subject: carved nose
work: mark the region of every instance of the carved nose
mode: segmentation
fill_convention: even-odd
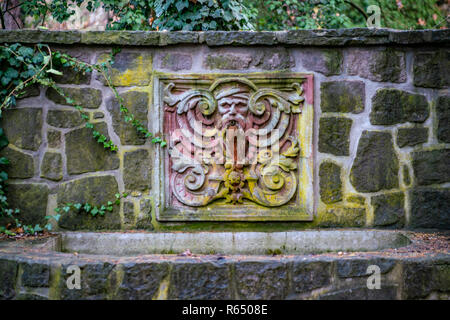
[[[236,113],[236,104],[233,103],[229,112],[230,115],[236,115],[237,111]]]

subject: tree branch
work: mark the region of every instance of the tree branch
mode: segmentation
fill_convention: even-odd
[[[344,2],[348,4],[354,8],[364,16],[366,20],[369,18],[365,11],[359,6],[351,1],[349,0],[344,0]]]

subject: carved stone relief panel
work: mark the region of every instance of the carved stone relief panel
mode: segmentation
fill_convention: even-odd
[[[160,221],[206,220],[215,221],[280,221],[311,220],[313,208],[312,165],[313,88],[312,75],[300,74],[268,74],[175,75],[157,76],[155,98],[158,102],[162,130],[168,145],[161,155],[161,199],[157,216]]]

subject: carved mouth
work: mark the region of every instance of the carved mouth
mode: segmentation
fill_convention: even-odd
[[[244,119],[241,119],[233,117],[228,119],[224,122],[224,127],[226,128],[230,128],[234,127],[235,128],[239,127],[240,128],[245,129],[246,126],[245,123]]]

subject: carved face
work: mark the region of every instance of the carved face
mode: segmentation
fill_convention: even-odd
[[[222,127],[227,127],[231,126],[240,127],[245,130],[246,124],[245,124],[249,109],[248,106],[248,102],[249,94],[246,92],[242,92],[242,89],[236,88],[230,90],[223,93],[217,97],[218,111],[221,116]]]

